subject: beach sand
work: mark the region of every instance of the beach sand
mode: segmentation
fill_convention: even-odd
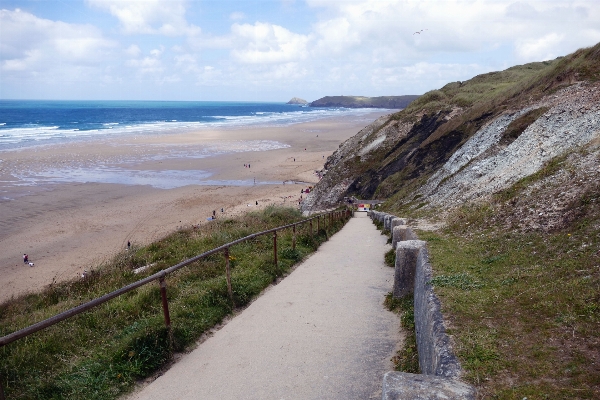
[[[233,216],[272,204],[297,206],[301,190],[319,181],[314,172],[322,167],[327,157],[345,140],[384,113],[376,112],[359,117],[333,118],[281,127],[252,127],[205,130],[191,133],[176,133],[105,139],[100,138],[59,145],[38,146],[27,149],[0,152],[0,183],[4,183],[0,211],[0,302],[30,292],[39,290],[55,281],[75,279],[85,270],[97,268],[99,264],[125,249],[129,240],[134,245],[144,245],[161,238],[181,227],[207,223],[214,209],[218,218]],[[48,175],[48,171],[77,171],[88,175],[98,172],[99,165],[104,173],[114,170],[129,177],[127,182],[152,174],[166,173],[186,176],[188,183],[198,173],[198,183],[169,189],[155,188],[149,185],[110,183],[53,183],[44,179],[23,181],[23,176]],[[241,151],[248,144],[264,143],[258,141],[275,141],[290,147],[264,151]],[[220,155],[198,158],[206,148],[226,151]],[[34,266],[23,263],[22,257],[26,252]],[[232,185],[230,181],[243,181],[242,185]],[[208,178],[201,171],[212,174]]]

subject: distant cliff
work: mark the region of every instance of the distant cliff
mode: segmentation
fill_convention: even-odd
[[[309,104],[312,107],[335,107],[358,108],[376,108],[399,109],[406,108],[411,102],[419,97],[418,95],[405,95],[403,96],[386,96],[374,97],[352,96],[327,96],[320,99],[316,100]]]
[[[294,97],[291,100],[286,103],[286,104],[297,105],[304,105],[309,103],[305,100],[300,98]]]

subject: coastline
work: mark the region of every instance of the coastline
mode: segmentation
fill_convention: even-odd
[[[144,245],[161,238],[181,227],[209,223],[205,220],[216,210],[218,217],[229,217],[272,204],[297,204],[301,189],[317,182],[314,171],[322,168],[326,158],[342,143],[385,112],[377,111],[359,118],[335,117],[285,126],[245,127],[117,138],[109,140],[97,139],[58,145],[37,146],[29,149],[7,150],[0,153],[0,181],[15,183],[4,189],[3,196],[10,199],[0,201],[0,270],[3,289],[0,293],[0,302],[25,293],[39,290],[56,280],[61,281],[77,278],[84,270],[90,270],[124,249],[129,240],[135,245]],[[195,183],[164,189],[146,185],[117,183],[91,179],[91,183],[32,180],[21,184],[13,171],[28,171],[35,177],[36,171],[87,171],[93,176],[97,165],[127,173],[128,177],[139,177],[150,171],[155,176],[168,172],[166,183],[183,174]],[[271,141],[284,145],[272,150],[241,151],[249,141]],[[227,150],[238,146],[237,150],[211,156],[199,155],[200,150],[208,146],[224,146]],[[35,265],[30,267],[22,262],[22,253],[27,253]],[[171,152],[169,157],[164,157],[165,151]]]

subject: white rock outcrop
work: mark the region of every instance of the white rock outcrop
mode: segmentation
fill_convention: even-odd
[[[546,162],[555,157],[587,143],[600,136],[600,85],[592,85],[579,83],[562,90],[554,96],[547,97],[540,101],[516,112],[505,113],[481,129],[457,151],[439,171],[430,178],[420,191],[432,205],[446,205],[455,204],[485,196],[507,187],[519,180],[538,171]],[[497,144],[510,122],[532,109],[536,109],[545,106],[551,108],[533,123],[513,142],[504,149]]]

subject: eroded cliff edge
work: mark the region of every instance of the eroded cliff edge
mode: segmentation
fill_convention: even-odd
[[[573,164],[588,174],[598,174],[598,144],[600,137],[600,44],[555,60],[512,67],[506,70],[477,76],[468,81],[451,83],[438,90],[431,91],[409,105],[405,110],[380,118],[340,145],[339,149],[327,159],[322,179],[302,205],[303,211],[314,211],[334,206],[347,195],[365,199],[386,199],[392,207],[450,206],[483,198],[506,188],[523,178],[535,173],[556,157],[569,155]],[[586,147],[588,155],[579,157],[573,154]]]

